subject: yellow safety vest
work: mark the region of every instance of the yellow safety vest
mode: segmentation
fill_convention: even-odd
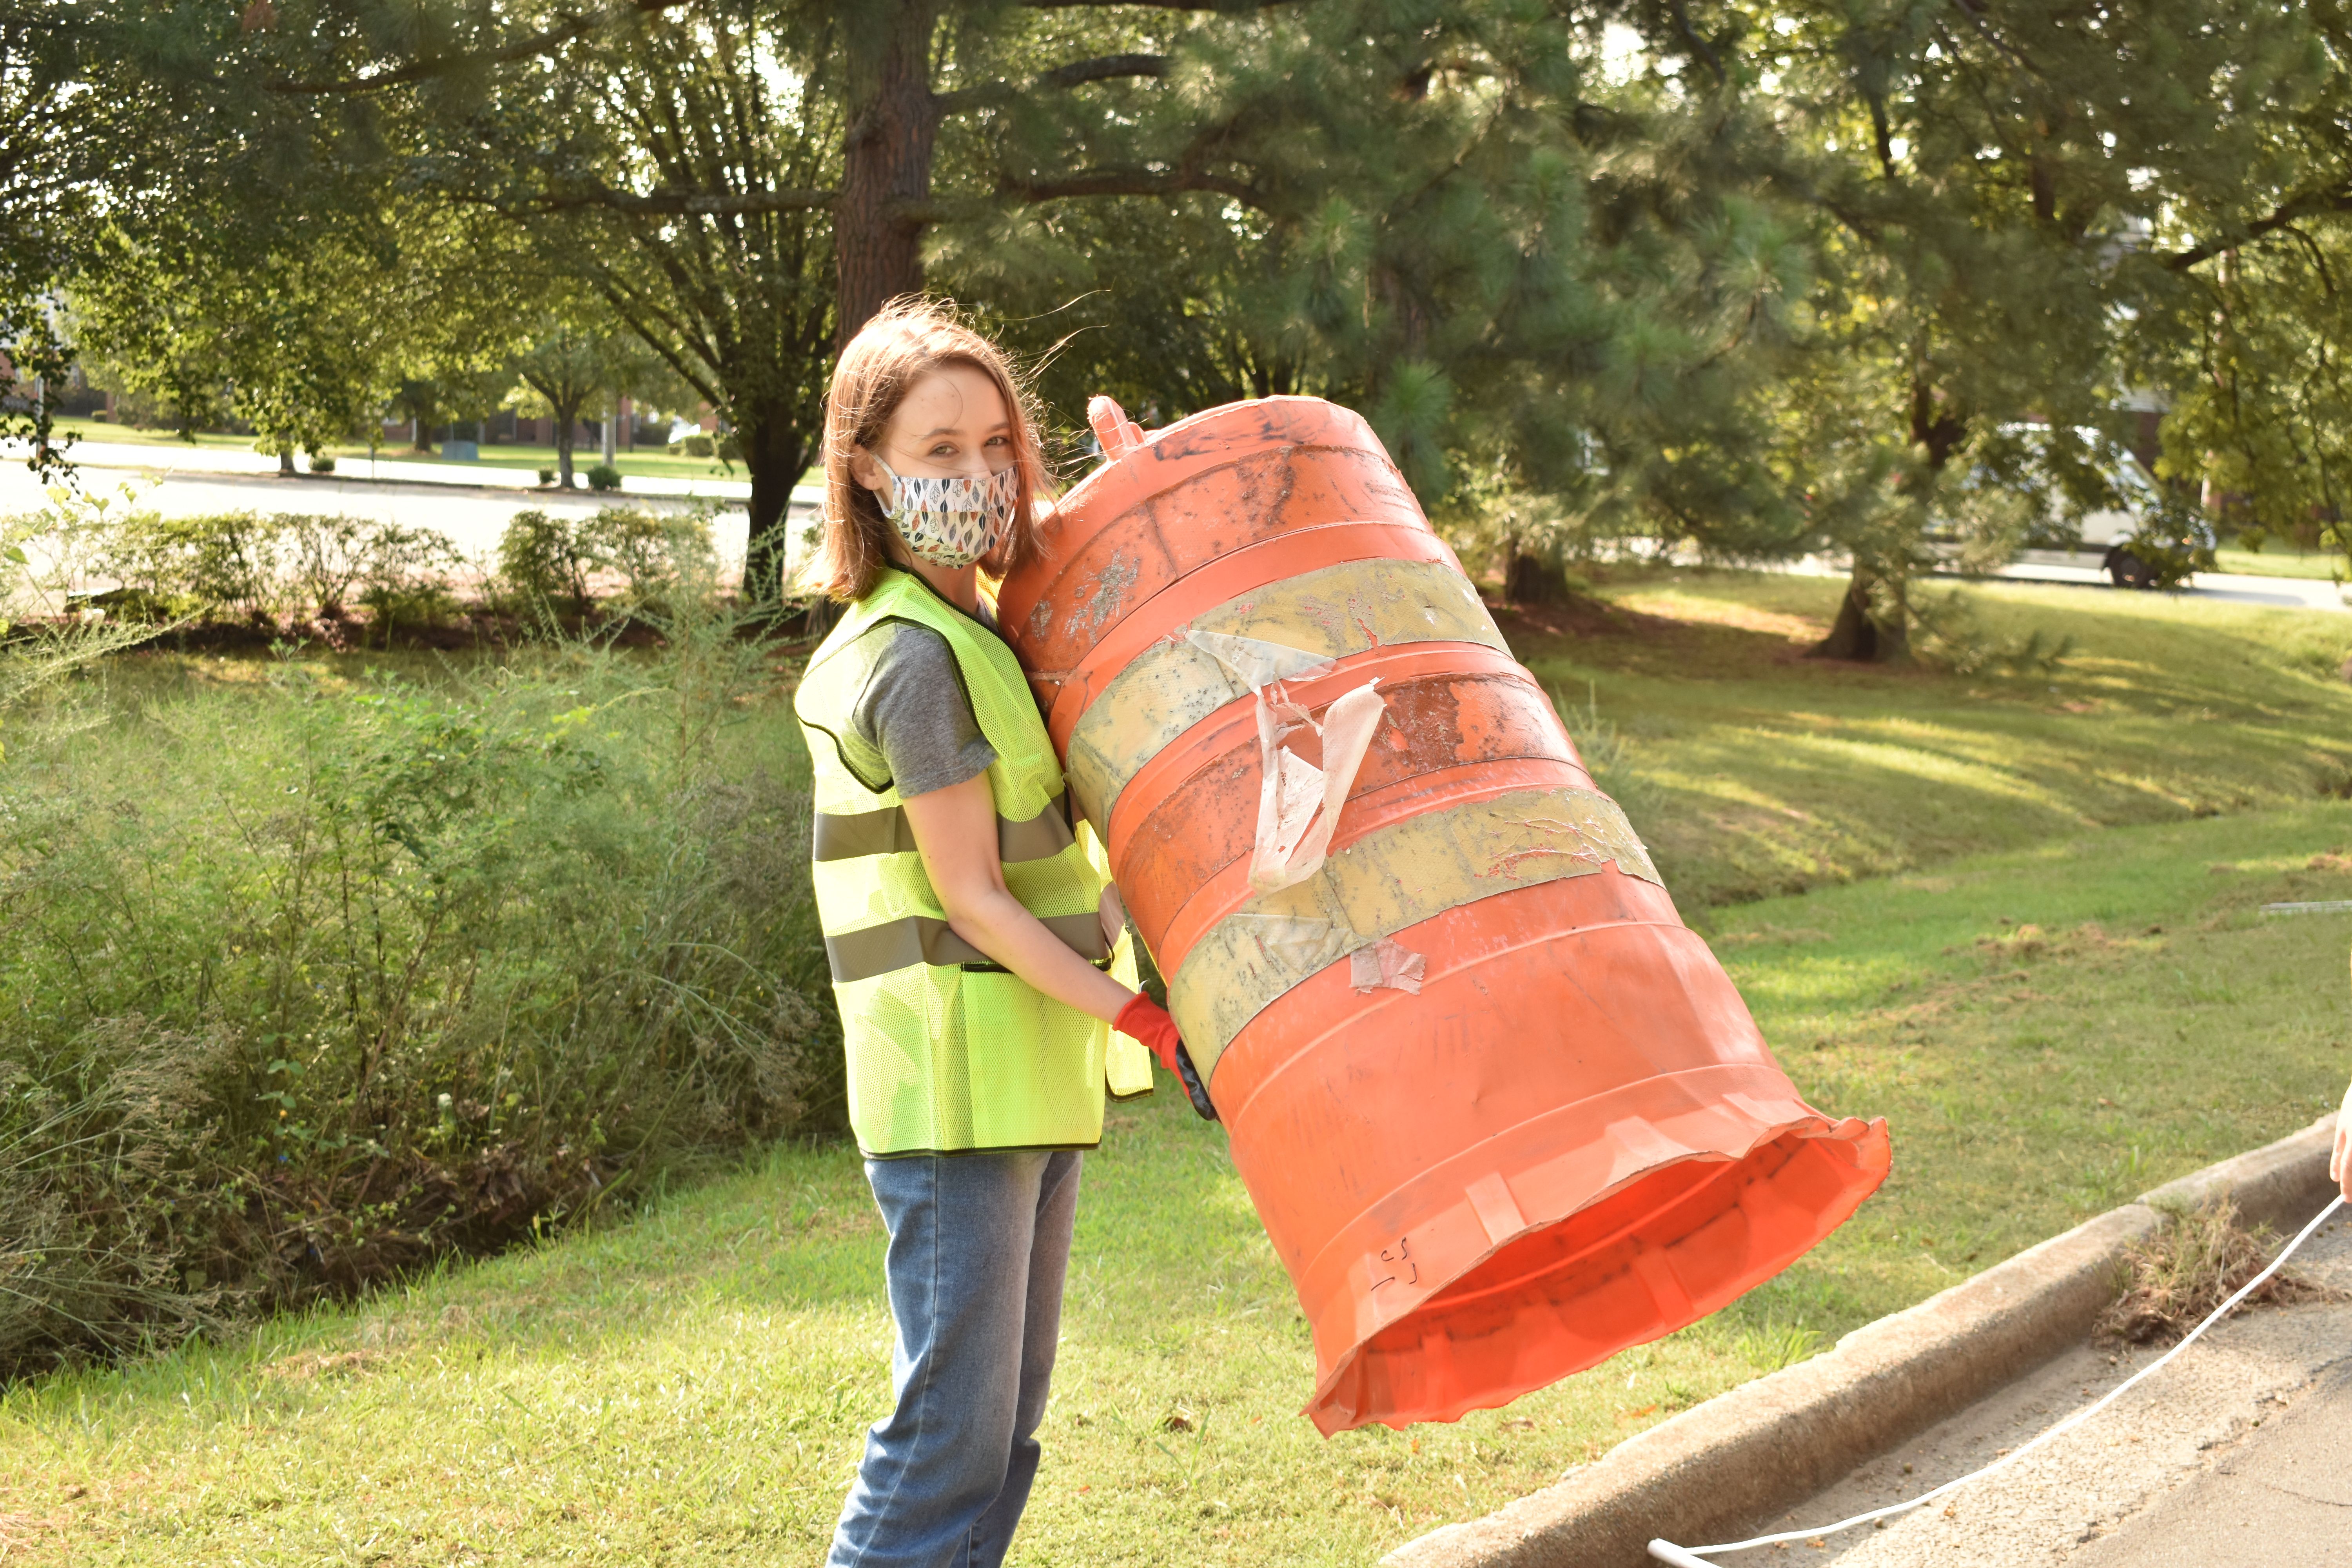
[[[814,767],[814,890],[845,1038],[850,1123],[869,1156],[984,1149],[1094,1147],[1100,1140],[1105,1094],[1122,1099],[1151,1089],[1149,1053],[1103,1023],[1044,994],[955,935],[929,882],[891,780],[859,776],[839,743],[896,621],[935,630],[950,648],[979,728],[998,755],[988,771],[1007,889],[1064,942],[1126,984],[1136,984],[1131,935],[1107,948],[1097,909],[1108,878],[1107,856],[1089,826],[1070,826],[1062,772],[1033,697],[1008,647],[910,574],[894,570],[848,611],[811,658],[793,702]]]

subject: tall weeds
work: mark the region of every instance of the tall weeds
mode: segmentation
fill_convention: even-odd
[[[484,1249],[594,1209],[659,1169],[838,1117],[839,1072],[808,885],[804,770],[761,645],[701,592],[675,594],[653,655],[575,640],[413,678],[278,658],[256,681],[144,700],[122,692],[70,738],[37,705],[0,773],[0,1373],[173,1335],[237,1312],[349,1289],[443,1252]]]

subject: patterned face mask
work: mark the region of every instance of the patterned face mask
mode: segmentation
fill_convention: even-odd
[[[875,460],[891,483],[884,511],[913,554],[919,559],[943,567],[958,568],[974,563],[996,546],[1012,523],[1019,500],[1019,471],[1016,464],[983,478],[898,477],[877,455]]]

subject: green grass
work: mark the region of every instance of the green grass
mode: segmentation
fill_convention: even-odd
[[[2225,573],[2338,581],[2346,574],[2347,563],[2344,554],[2333,552],[2305,552],[2284,545],[2269,546],[2259,552],[2227,546],[2216,550],[2216,570]]]
[[[1518,655],[1575,710],[1592,702],[1622,752],[1625,803],[1684,906],[1710,905],[1901,871],[1970,853],[2020,847],[2085,830],[2280,806],[2352,790],[2352,687],[2336,674],[2352,648],[2352,616],[2017,584],[1926,591],[1936,604],[1950,597],[1988,644],[2072,638],[2073,652],[2050,673],[1957,675],[1811,661],[1802,651],[1825,630],[1842,584],[1772,574],[1627,575],[1603,588],[1613,608],[1607,616],[1535,612],[1503,618]]]
[[[1853,670],[1782,658],[1836,588],[1800,579],[1687,574],[1612,585],[1622,614],[1592,635],[1520,633],[1536,667],[1615,724],[1611,770],[1653,837],[1678,847],[1681,904],[1710,934],[1791,1077],[1826,1110],[1888,1117],[1897,1162],[1888,1187],[1815,1253],[1712,1321],[1496,1411],[1448,1426],[1319,1438],[1297,1414],[1312,1381],[1306,1327],[1213,1129],[1169,1092],[1118,1112],[1087,1170],[1044,1469],[1013,1561],[1025,1564],[1363,1563],[1401,1541],[1533,1490],[1666,1415],[1795,1358],[2158,1183],[2301,1127],[2332,1105],[2352,1067],[2344,969],[2352,918],[2262,918],[2263,901],[2352,897],[2352,804],[2317,793],[2343,752],[2348,691],[2328,677],[2352,620],[2000,587],[1979,596],[1990,633],[2073,632],[2083,652],[2051,679]],[[663,1198],[640,1218],[132,1366],[57,1376],[0,1397],[0,1538],[25,1561],[83,1563],[815,1563],[887,1379],[880,1231],[851,1151],[790,1148],[726,1180]],[[1687,881],[1734,887],[1758,859],[1813,890],[1702,909]],[[1691,810],[1721,826],[1722,853],[1671,819]]]
[[[1725,912],[1716,940],[1800,1086],[1827,1109],[1889,1117],[1897,1163],[1886,1192],[1812,1256],[1710,1322],[1459,1425],[1318,1438],[1296,1412],[1309,1390],[1311,1352],[1292,1298],[1213,1130],[1169,1094],[1118,1115],[1087,1167],[1045,1463],[1014,1560],[1025,1563],[1361,1563],[1405,1538],[1532,1490],[1666,1414],[1773,1367],[2162,1180],[2299,1127],[2326,1109],[2352,1065],[2343,994],[2346,918],[2260,919],[2252,909],[2270,897],[2352,896],[2352,873],[2304,868],[2313,856],[2352,843],[2352,807],[2331,803],[2240,818],[2125,830]],[[57,1377],[0,1401],[0,1520],[27,1560],[80,1563],[814,1563],[887,1381],[879,1229],[850,1151],[785,1149],[740,1176],[664,1200],[637,1223],[439,1276],[347,1310],[322,1312],[121,1371]]]

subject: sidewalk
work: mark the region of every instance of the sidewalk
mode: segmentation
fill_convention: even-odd
[[[239,475],[282,479],[276,456],[257,451],[174,444],[84,442],[68,448],[68,458],[77,468],[137,471],[163,476]],[[480,463],[342,458],[332,476],[291,475],[294,484],[355,480],[533,491],[561,498],[564,492],[541,486],[533,470]],[[748,479],[626,476],[621,483],[621,495],[747,500],[751,493]],[[577,460],[582,472],[596,459],[594,452],[583,452]],[[24,457],[19,444],[12,444],[0,457]]]
[[[2245,604],[2268,607],[2346,613],[2352,610],[2346,598],[2347,586],[2324,580],[2201,572],[2177,594],[2186,599]],[[2131,594],[2138,591],[2116,588],[2105,572],[2095,567],[2018,561],[1992,574],[2000,579],[2083,587],[2103,593]],[[1808,555],[1781,566],[1768,568],[1799,575],[1844,578],[1850,573],[1844,560]],[[1927,583],[1955,583],[1970,580],[1955,574],[1935,574],[1918,580]]]
[[[2352,1563],[2352,1302],[2242,1310],[2109,1409],[2004,1470],[1928,1508],[1810,1544],[1717,1556],[1723,1568],[1784,1563],[1859,1568],[2021,1568],[2062,1563],[2084,1568],[2238,1568]],[[1853,1473],[1832,1488],[1740,1535],[1826,1522],[1906,1499],[1988,1462],[2105,1393],[2162,1351],[2092,1345],[2077,1348]],[[2352,1290],[2352,1220],[2339,1216],[2299,1251],[2292,1266],[2315,1280]]]
[[[529,472],[462,464],[382,463],[372,479],[365,460],[342,464],[333,475],[281,476],[268,455],[212,448],[83,443],[72,450],[85,491],[103,497],[128,484],[141,505],[172,517],[233,511],[334,513],[439,531],[477,560],[492,553],[512,516],[525,509],[580,516],[616,503],[680,508],[694,501],[718,501],[712,537],[722,560],[740,565],[748,541],[748,482],[625,479],[621,494],[539,488]],[[19,461],[0,451],[0,512],[39,510],[48,504],[45,489]],[[808,550],[803,532],[816,521],[824,497],[815,486],[801,486],[792,494],[790,564],[797,565]]]

